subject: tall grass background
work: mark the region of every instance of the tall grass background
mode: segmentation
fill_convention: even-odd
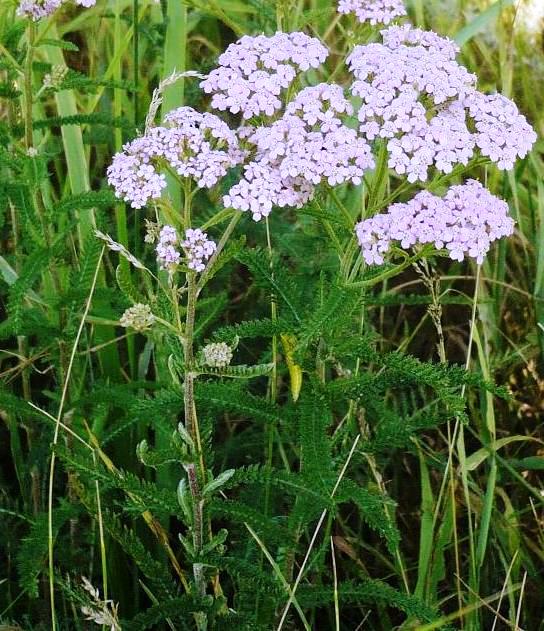
[[[26,173],[45,205],[18,197],[7,176],[13,172],[2,157],[0,291],[5,309],[16,291],[22,292],[21,324],[15,333],[8,315],[1,326],[0,376],[0,628],[50,629],[52,605],[59,628],[88,629],[77,594],[77,577],[88,576],[104,598],[116,601],[122,620],[131,620],[157,600],[121,547],[104,529],[100,512],[93,518],[70,511],[82,500],[77,476],[50,457],[55,444],[68,449],[82,440],[108,466],[138,473],[174,493],[179,476],[168,466],[151,475],[139,465],[135,448],[156,420],[145,415],[117,436],[131,400],[166,379],[169,350],[162,344],[122,330],[117,321],[127,303],[115,279],[132,291],[138,281],[128,263],[101,249],[93,233],[98,226],[138,256],[143,252],[144,211],[134,211],[115,201],[105,182],[105,171],[115,151],[142,129],[154,88],[175,71],[210,70],[221,50],[243,33],[304,30],[325,40],[334,53],[326,68],[331,75],[355,36],[347,20],[338,18],[332,0],[192,0],[102,0],[90,11],[70,6],[37,26],[35,36],[52,44],[39,46],[25,71],[24,43],[29,33],[8,0],[0,6],[0,74],[3,91],[14,85],[21,96],[0,101],[0,135],[22,124],[25,87],[36,92],[48,64],[72,68],[72,87],[33,102],[33,144],[48,155],[45,174]],[[400,349],[423,360],[456,362],[510,389],[512,397],[504,401],[481,389],[465,391],[469,423],[451,421],[416,438],[410,448],[387,458],[358,453],[359,462],[370,474],[369,487],[392,495],[401,541],[391,556],[375,545],[356,516],[347,513],[326,523],[317,537],[330,580],[346,574],[377,578],[441,611],[432,623],[397,618],[377,594],[373,604],[350,603],[348,616],[337,597],[321,608],[307,608],[308,625],[316,629],[395,628],[544,629],[544,486],[541,475],[544,468],[544,168],[540,139],[532,153],[507,174],[490,169],[481,172],[491,190],[505,198],[517,223],[515,237],[498,244],[481,268],[470,264],[439,266],[430,296],[443,309],[439,334],[422,297],[428,293],[421,276],[411,270],[374,288],[374,305],[366,312],[381,351]],[[544,130],[544,23],[521,2],[413,1],[407,5],[413,23],[456,39],[462,46],[461,61],[478,74],[481,87],[511,96],[541,134]],[[215,299],[231,305],[219,324],[240,320],[251,307],[240,270]],[[267,427],[255,435],[260,462],[288,464],[296,450]],[[161,110],[205,103],[194,80],[186,79],[166,88]],[[123,522],[132,525],[157,561],[168,566],[168,552],[133,508],[123,513]],[[220,471],[236,447],[236,420],[226,415],[226,425],[218,432],[215,467]],[[296,249],[299,233],[287,232],[274,243],[282,215],[271,217],[272,247],[285,255]],[[261,567],[271,574],[281,572],[259,534],[249,525],[244,535],[261,550]],[[266,230],[243,219],[249,242],[267,247]],[[100,403],[101,393],[118,386],[119,401]],[[343,200],[350,209],[357,209],[359,191],[351,191]],[[176,538],[177,522],[165,520],[159,526]],[[289,595],[305,554],[301,554],[285,592]],[[277,339],[262,355],[285,353]],[[174,200],[182,199],[176,181],[170,181],[169,193]],[[72,409],[92,411],[72,425]],[[267,392],[272,402],[289,390],[284,381],[283,390]],[[257,317],[266,317],[272,307],[267,299]],[[185,628],[167,621],[148,628]],[[42,252],[29,272],[28,254]],[[100,507],[101,491],[97,481],[93,503]],[[443,335],[443,358],[435,349]],[[108,510],[114,510],[121,499],[114,498]],[[290,628],[303,628],[294,616]]]

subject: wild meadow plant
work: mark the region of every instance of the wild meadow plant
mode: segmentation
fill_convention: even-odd
[[[510,171],[526,161],[538,135],[510,97],[479,89],[477,78],[457,60],[461,49],[452,39],[412,25],[401,0],[341,1],[323,39],[297,29],[242,35],[228,18],[228,4],[211,12],[238,36],[206,69],[176,71],[162,79],[149,101],[145,120],[134,119],[140,130],[110,157],[99,161],[97,183],[107,180],[108,188],[57,195],[46,170],[59,161],[43,128],[94,123],[72,111],[62,94],[72,88],[124,87],[36,61],[40,48],[72,50],[67,40],[51,38],[45,18],[62,9],[60,1],[23,0],[15,12],[25,19],[6,50],[5,90],[23,81],[23,93],[13,92],[8,115],[23,129],[2,141],[0,167],[13,179],[3,193],[10,209],[13,238],[34,241],[26,259],[1,260],[10,290],[2,337],[16,339],[18,357],[27,358],[38,334],[54,378],[37,403],[28,366],[20,369],[22,391],[0,390],[0,408],[5,411],[22,501],[2,509],[6,516],[32,515],[16,558],[22,594],[39,599],[40,607],[18,610],[12,594],[0,619],[27,620],[37,628],[85,628],[85,621],[113,629],[359,629],[490,628],[505,622],[518,629],[521,614],[511,614],[520,585],[508,581],[518,553],[506,559],[504,546],[496,553],[508,575],[493,577],[485,563],[498,473],[493,399],[510,400],[507,389],[494,383],[477,326],[481,268],[499,240],[513,235],[516,227],[507,202],[487,187],[490,172]],[[388,306],[387,284],[413,270],[429,294],[394,298],[388,304],[425,305],[436,347],[425,361],[404,352],[410,341],[391,349],[379,334],[371,308]],[[471,311],[463,365],[449,364],[439,270],[444,263],[475,266],[474,296],[456,302]],[[419,469],[421,484],[410,501],[424,504],[418,538],[410,539],[396,512],[395,488],[387,488],[393,464],[407,455]],[[486,401],[485,442],[467,467],[468,402],[479,397]],[[492,467],[483,501],[468,474],[489,457]],[[165,94],[183,81],[194,105],[165,108]],[[51,224],[52,214],[93,209],[86,221],[76,216],[81,241],[72,240],[73,216]],[[31,469],[16,425],[22,418],[30,455],[39,450],[41,466]],[[53,93],[62,119],[36,126]],[[90,159],[81,146],[63,132],[63,154]],[[49,442],[36,446],[30,423],[41,423]],[[278,3],[277,27],[290,23],[283,3]],[[478,349],[481,371],[469,371],[473,347]],[[32,291],[39,278],[47,291],[44,299]],[[107,209],[115,206],[115,237]],[[78,264],[71,266],[71,250],[79,250]],[[483,504],[476,524],[473,502]],[[446,451],[432,450],[442,440]]]

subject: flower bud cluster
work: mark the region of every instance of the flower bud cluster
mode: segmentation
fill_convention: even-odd
[[[155,322],[155,317],[153,314],[149,305],[138,303],[127,309],[123,314],[120,320],[120,325],[126,328],[131,328],[139,332],[144,331],[152,327]]]
[[[207,345],[202,349],[203,358],[205,364],[211,367],[222,368],[228,366],[232,360],[233,354],[231,349],[228,344],[221,342],[219,343],[211,343]]]
[[[42,86],[46,89],[58,89],[61,85],[65,78],[68,72],[68,67],[61,65],[55,65],[52,69],[51,73],[44,74]]]

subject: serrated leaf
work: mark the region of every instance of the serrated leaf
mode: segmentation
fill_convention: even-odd
[[[201,374],[204,374],[239,379],[248,379],[267,375],[271,373],[274,367],[274,363],[267,363],[265,364],[259,364],[251,366],[244,365],[226,366],[221,368],[217,367],[199,366],[197,371]]]
[[[76,52],[80,50],[78,46],[72,42],[60,39],[48,38],[41,38],[39,41],[38,46],[52,46],[60,48],[64,50]]]
[[[203,493],[204,496],[210,495],[222,486],[234,475],[235,471],[234,469],[229,469],[219,474],[216,478],[209,482],[204,486]]]

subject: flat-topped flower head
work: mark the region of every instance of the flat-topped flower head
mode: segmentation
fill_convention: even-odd
[[[35,21],[48,17],[62,5],[66,4],[66,0],[20,0],[16,12],[17,16],[25,17]],[[75,0],[75,4],[88,8],[94,6],[97,0]]]
[[[206,267],[206,263],[217,249],[216,243],[208,238],[207,234],[199,229],[187,229],[185,232],[185,240],[180,243],[186,254],[188,267],[192,270],[199,272],[203,271]]]
[[[218,368],[223,368],[229,365],[232,359],[233,355],[231,348],[224,342],[220,342],[218,343],[211,343],[206,345],[202,350],[204,362],[207,366]]]
[[[517,106],[508,98],[500,94],[486,95],[475,91],[466,99],[465,103],[476,130],[472,136],[482,155],[489,157],[501,169],[508,170],[512,169],[517,158],[524,158],[537,140],[537,134],[528,122],[525,116],[519,113]]]
[[[382,24],[386,25],[395,19],[406,15],[406,10],[402,0],[339,0],[338,5],[338,12],[342,14],[349,14],[353,12],[360,23],[368,22],[372,25]]]
[[[455,55],[458,51],[456,44],[449,39],[405,25],[402,27],[394,26],[382,31],[383,44],[375,43],[356,46],[347,59],[348,66],[356,79],[352,87],[353,93],[363,98],[368,110],[376,109],[374,116],[381,117],[388,106],[395,105],[395,101],[399,96],[408,95],[416,102],[424,97],[433,105],[438,105],[471,92],[476,82],[476,77],[455,61]],[[372,115],[372,112],[363,109],[363,113]]]
[[[493,195],[477,181],[469,180],[466,184],[451,187],[443,198],[426,191],[421,192],[408,202],[393,204],[386,213],[377,215],[357,224],[356,233],[363,257],[368,264],[383,264],[385,255],[393,244],[397,243],[403,248],[432,244],[438,249],[447,249],[450,259],[461,261],[467,256],[481,264],[494,241],[513,233],[514,223],[508,212],[508,204]]]
[[[356,47],[348,58],[348,65],[355,78],[351,88],[353,94],[360,97],[363,101],[358,113],[361,134],[370,140],[381,138],[386,141],[389,157],[388,165],[399,174],[406,175],[410,182],[427,180],[430,167],[449,174],[457,163],[467,165],[477,149],[502,169],[511,169],[517,157],[524,157],[537,138],[534,131],[510,100],[501,95],[486,96],[476,91],[476,77],[454,60],[459,50],[456,42],[433,33],[404,25],[391,27],[381,32],[383,43],[374,43]]]
[[[212,107],[222,111],[227,110],[234,114],[241,113],[244,119],[263,114],[270,116],[283,106],[280,97],[283,90],[289,87],[299,73],[317,67],[325,61],[329,51],[317,39],[300,32],[288,33],[278,32],[272,36],[259,35],[254,37],[247,35],[230,45],[219,58],[219,64],[200,85],[206,93],[212,94]]]
[[[239,147],[236,135],[228,126],[215,115],[208,113],[202,114],[189,107],[182,107],[170,112],[165,118],[165,126],[151,127],[145,135],[125,145],[122,152],[115,155],[111,165],[108,169],[108,182],[115,188],[116,196],[131,204],[132,208],[140,208],[146,205],[150,200],[159,198],[166,185],[165,177],[160,170],[165,166],[169,166],[181,176],[194,180],[200,188],[211,188],[226,174],[228,170],[242,161],[244,156]]]
[[[226,205],[242,210],[251,210],[255,220],[268,216],[273,206],[300,206],[311,198],[316,186],[324,182],[332,186],[346,182],[359,184],[365,171],[374,167],[370,145],[356,130],[346,126],[341,117],[352,114],[353,110],[339,85],[325,83],[303,89],[287,107],[285,115],[271,125],[257,128],[246,140],[256,148],[256,160],[246,169],[243,180],[232,188],[224,199]]]

